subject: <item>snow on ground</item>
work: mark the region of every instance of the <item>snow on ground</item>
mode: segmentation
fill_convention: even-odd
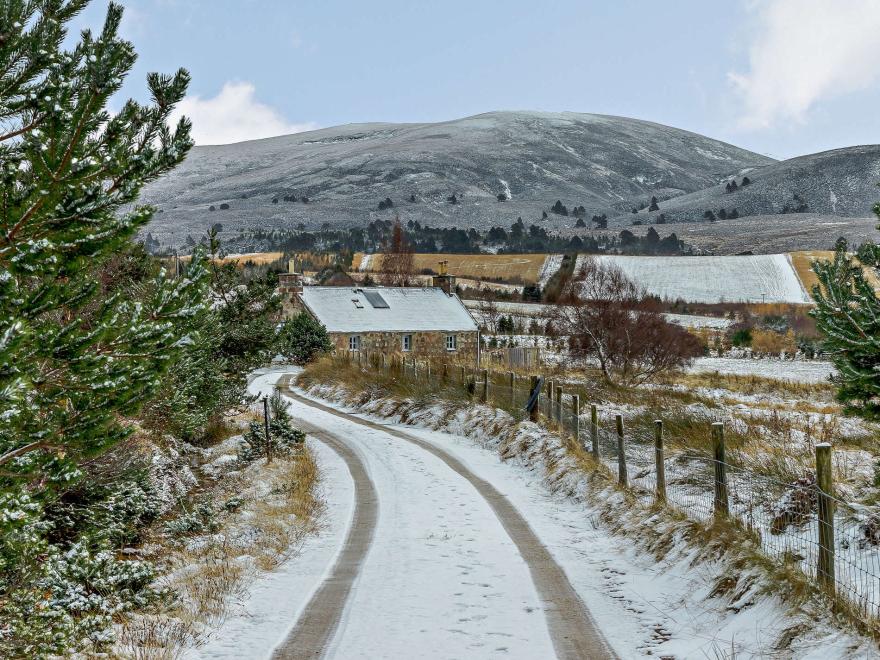
[[[403,407],[388,399],[370,399],[363,407],[363,417],[384,422],[429,442],[454,455],[479,477],[489,482],[514,504],[565,572],[620,658],[648,657],[705,658],[727,657],[748,658],[775,655],[774,640],[786,630],[801,625],[786,613],[786,607],[773,597],[756,594],[760,580],[753,583],[743,569],[737,571],[747,588],[732,603],[712,597],[722,565],[713,561],[695,561],[701,550],[683,545],[659,560],[624,537],[612,535],[599,521],[600,509],[586,493],[591,487],[583,474],[574,470],[556,438],[535,425],[523,424],[516,437],[503,446],[491,430],[505,423],[506,413],[476,405],[451,415],[439,404],[425,409]],[[866,657],[874,647],[868,642],[819,624],[797,628],[800,638],[781,657],[821,659]],[[611,489],[601,495],[617,501],[622,514],[628,507],[618,492]],[[314,392],[337,400],[344,395],[327,387]],[[511,458],[513,446],[528,446],[526,453]],[[407,424],[399,424],[401,411],[406,410]],[[552,487],[548,481],[547,470],[557,479]],[[499,461],[498,452],[506,454],[509,460]]]
[[[563,260],[563,254],[548,254],[539,272],[537,284],[542,288],[546,286],[550,279],[560,268]]]
[[[493,303],[498,312],[526,318],[546,318],[552,315],[556,306],[547,304],[499,301]],[[670,322],[687,328],[708,328],[718,330],[724,330],[733,323],[730,319],[715,317],[667,313],[663,316]],[[464,305],[476,315],[486,305],[486,301],[474,300],[463,300]]]
[[[625,275],[652,294],[663,299],[710,303],[727,302],[752,302],[810,303],[810,299],[803,287],[788,256],[784,254],[768,255],[722,256],[658,256],[582,255],[577,258],[576,273],[586,259],[594,258],[605,264],[611,264],[620,267]]]
[[[308,538],[298,552],[274,571],[262,574],[248,587],[248,592],[241,601],[233,606],[221,626],[212,633],[204,644],[187,652],[184,657],[190,659],[217,659],[268,658],[275,646],[293,625],[313,593],[328,574],[343,543],[354,510],[354,489],[352,480],[342,459],[322,443],[307,439],[308,444],[319,464],[321,496],[328,502],[321,532]],[[248,390],[252,393],[269,392],[281,373],[262,371],[252,380]]]
[[[696,359],[688,371],[695,373],[717,372],[722,374],[739,375],[751,375],[803,383],[817,383],[825,381],[836,371],[830,362],[818,360],[791,360],[759,359],[716,357],[703,357]]]
[[[691,315],[667,313],[664,316],[668,322],[687,328],[697,329],[704,328],[708,328],[714,330],[726,330],[733,322],[732,320],[725,318]]]
[[[469,482],[449,469],[440,459],[411,444],[291,400],[290,412],[355,444],[378,491],[380,512],[372,548],[367,556],[327,656],[338,658],[442,658],[459,657],[550,658],[555,654],[542,611],[542,605],[525,564],[490,507]],[[210,644],[191,656],[201,658],[263,658],[283,639],[317,585],[317,578],[331,567],[345,533],[336,522],[316,541],[308,544],[300,555],[258,583],[240,612],[227,619]],[[333,473],[344,472],[324,450],[318,454],[331,467],[325,489],[328,510],[343,508],[333,516],[350,521],[351,497],[350,478]],[[251,386],[251,391],[268,391],[279,374],[260,376]]]

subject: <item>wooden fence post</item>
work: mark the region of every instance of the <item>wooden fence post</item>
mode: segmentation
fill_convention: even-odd
[[[716,517],[721,518],[727,518],[729,514],[729,504],[726,471],[724,435],[724,426],[722,422],[713,422],[712,426],[715,484],[715,489],[714,508]]]
[[[549,381],[547,384],[547,408],[546,415],[549,421],[553,422],[554,411],[555,407],[554,402],[555,386],[553,381]]]
[[[600,455],[599,444],[598,410],[596,404],[591,404],[591,422],[590,426],[591,442],[591,451],[595,459],[599,459]]]
[[[273,456],[272,447],[272,443],[270,434],[269,423],[268,396],[263,396],[264,420],[264,426],[266,445],[266,460],[267,464],[272,463]]]
[[[560,386],[558,386],[556,396],[556,414],[557,422],[560,426],[564,426],[564,417],[563,394],[563,388]]]
[[[572,433],[574,438],[580,447],[580,433],[579,435],[580,427],[579,419],[580,413],[580,399],[578,394],[572,394],[572,412],[573,416],[572,429]]]
[[[449,375],[449,370],[448,363],[444,361],[442,365],[442,378],[443,382],[447,382]]]
[[[513,407],[515,406],[515,382],[516,376],[513,371],[507,371],[508,379],[508,385],[510,392],[510,406]]]
[[[834,512],[831,446],[829,443],[821,443],[816,445],[816,481],[818,489],[818,519],[819,545],[817,573],[819,580],[826,589],[833,591],[835,587]]]
[[[466,370],[464,366],[463,365],[459,367],[460,375],[460,381],[462,386],[466,388],[467,387],[466,374]]]
[[[536,401],[534,406],[530,412],[530,421],[534,422],[538,422],[539,406],[539,401]],[[537,387],[539,378],[535,375],[530,376],[530,393],[535,391],[536,387]]]
[[[662,420],[655,420],[655,451],[656,473],[656,495],[659,502],[666,502],[666,488],[665,465],[663,438],[663,424]]]
[[[483,403],[487,403],[489,399],[489,369],[482,369],[482,378],[483,380],[482,385],[481,400]]]
[[[616,425],[618,445],[618,480],[620,485],[624,486],[628,486],[628,477],[626,460],[623,418],[622,414],[616,414]]]

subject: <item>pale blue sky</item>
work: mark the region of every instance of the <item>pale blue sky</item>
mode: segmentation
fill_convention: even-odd
[[[578,0],[437,1],[123,0],[127,13],[123,33],[135,43],[140,59],[124,90],[127,96],[144,99],[146,71],[188,68],[194,76],[185,110],[195,118],[197,142],[225,142],[316,126],[369,121],[440,121],[497,109],[597,112],[643,118],[698,132],[779,158],[855,144],[880,142],[880,60],[876,47],[880,32],[880,3],[875,0],[618,0],[605,2]],[[99,26],[106,1],[96,0],[77,24]]]

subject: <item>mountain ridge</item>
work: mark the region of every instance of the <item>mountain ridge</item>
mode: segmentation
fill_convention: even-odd
[[[779,216],[779,232],[784,234],[786,219],[780,212],[789,200],[789,211],[834,216],[868,216],[875,194],[873,172],[880,181],[880,145],[850,147],[780,161],[689,131],[645,120],[593,113],[518,111],[497,111],[433,123],[364,122],[227,145],[197,146],[174,173],[147,187],[143,198],[161,209],[147,229],[163,243],[181,244],[187,235],[197,237],[215,223],[224,226],[226,243],[235,248],[235,231],[280,229],[363,226],[372,221],[396,216],[426,225],[486,229],[494,225],[509,227],[520,216],[527,224],[540,223],[550,232],[574,229],[573,209],[582,205],[588,232],[592,215],[607,215],[613,228],[658,222],[660,212],[679,227],[704,220],[704,211],[736,208],[739,215]],[[815,191],[839,190],[840,208],[824,204]],[[749,186],[728,194],[724,186],[733,179],[740,184],[745,174],[755,181]],[[569,215],[551,212],[558,199]],[[652,197],[657,197],[659,211],[646,211]]]

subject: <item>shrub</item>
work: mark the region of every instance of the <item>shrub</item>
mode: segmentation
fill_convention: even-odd
[[[333,350],[333,345],[323,325],[304,311],[296,316],[285,321],[279,333],[278,350],[281,355],[299,365],[304,365],[322,354]]]
[[[294,448],[304,442],[305,434],[300,430],[293,428],[289,414],[279,392],[275,391],[270,399],[270,405],[269,438],[267,443],[264,424],[256,421],[251,422],[248,430],[244,435],[244,443],[239,447],[238,458],[244,464],[266,456],[270,442],[273,456],[286,455]]]

